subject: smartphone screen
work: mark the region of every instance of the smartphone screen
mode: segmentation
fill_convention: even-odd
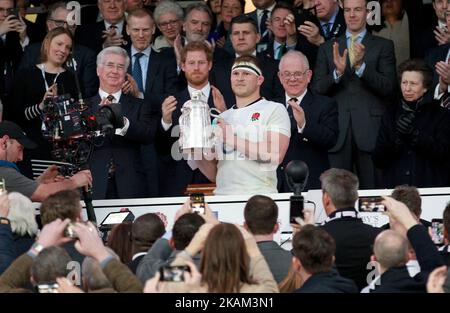
[[[160,269],[160,281],[181,282],[185,281],[184,280],[184,274],[186,271],[190,272],[190,270],[188,266],[162,266]]]
[[[436,246],[437,245],[443,245],[444,243],[444,230],[443,219],[432,219],[432,239]]]
[[[359,197],[359,211],[362,212],[382,212],[386,211],[385,207],[381,202],[383,201],[383,197],[379,196],[373,196],[371,197]]]
[[[303,196],[297,196],[295,195],[290,197],[290,223],[298,224],[295,220],[295,218],[299,217],[304,220],[304,212],[303,214],[304,206],[304,200]]]
[[[204,194],[202,193],[192,193],[190,196],[191,203],[191,207],[193,211],[198,213],[201,214],[205,214],[205,207]]]

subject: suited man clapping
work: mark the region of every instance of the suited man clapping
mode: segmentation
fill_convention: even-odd
[[[393,42],[370,34],[366,28],[366,17],[368,13],[366,0],[343,0],[344,17],[347,27],[346,33],[333,41],[328,41],[319,47],[314,79],[313,84],[313,90],[320,94],[332,97],[337,101],[339,114],[339,133],[337,144],[329,151],[331,167],[346,169],[352,172],[355,168],[360,181],[360,189],[369,189],[377,187],[380,183],[380,175],[373,165],[371,154],[374,148],[382,116],[387,104],[391,101],[396,89],[396,73],[395,58]]]
[[[338,132],[338,114],[336,101],[328,97],[313,94],[308,88],[312,75],[312,71],[310,70],[308,60],[305,55],[298,51],[289,51],[281,58],[278,75],[285,91],[285,96],[274,101],[284,104],[288,111],[291,122],[291,136],[288,150],[283,161],[278,169],[278,190],[281,192],[290,192],[284,173],[285,166],[292,160],[302,160],[307,163],[309,170],[309,177],[306,190],[313,189],[320,189],[319,175],[330,167],[328,156],[328,150],[334,146],[337,140]]]

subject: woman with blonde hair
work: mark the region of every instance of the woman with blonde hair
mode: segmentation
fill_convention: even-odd
[[[24,131],[31,140],[40,147],[25,154],[26,160],[22,167],[22,173],[31,178],[31,165],[29,160],[34,159],[43,159],[47,160],[51,159],[50,149],[50,145],[46,139],[42,136],[43,126],[42,118],[48,100],[60,95],[67,94],[72,98],[77,99],[78,95],[75,79],[75,75],[68,68],[67,63],[72,51],[73,40],[71,32],[63,27],[58,27],[48,32],[43,41],[41,48],[41,63],[22,70],[17,73],[11,96],[10,106],[5,108],[5,120],[10,120],[16,122]]]

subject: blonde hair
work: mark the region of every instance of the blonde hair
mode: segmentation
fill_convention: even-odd
[[[35,210],[30,199],[23,195],[17,192],[10,192],[8,196],[10,203],[10,208],[8,218],[10,220],[12,232],[21,236],[27,234],[32,237],[37,234],[38,230],[38,226],[35,217]]]

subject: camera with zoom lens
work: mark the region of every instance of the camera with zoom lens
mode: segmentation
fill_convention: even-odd
[[[113,136],[116,128],[122,128],[124,124],[123,117],[119,103],[113,103],[109,105],[100,106],[98,110],[94,113],[80,101],[76,101],[71,98],[69,94],[46,98],[44,102],[42,135],[52,144],[52,157],[56,160],[66,162],[75,165],[87,164],[95,143],[96,146],[100,145],[95,139],[101,137],[105,138]]]

